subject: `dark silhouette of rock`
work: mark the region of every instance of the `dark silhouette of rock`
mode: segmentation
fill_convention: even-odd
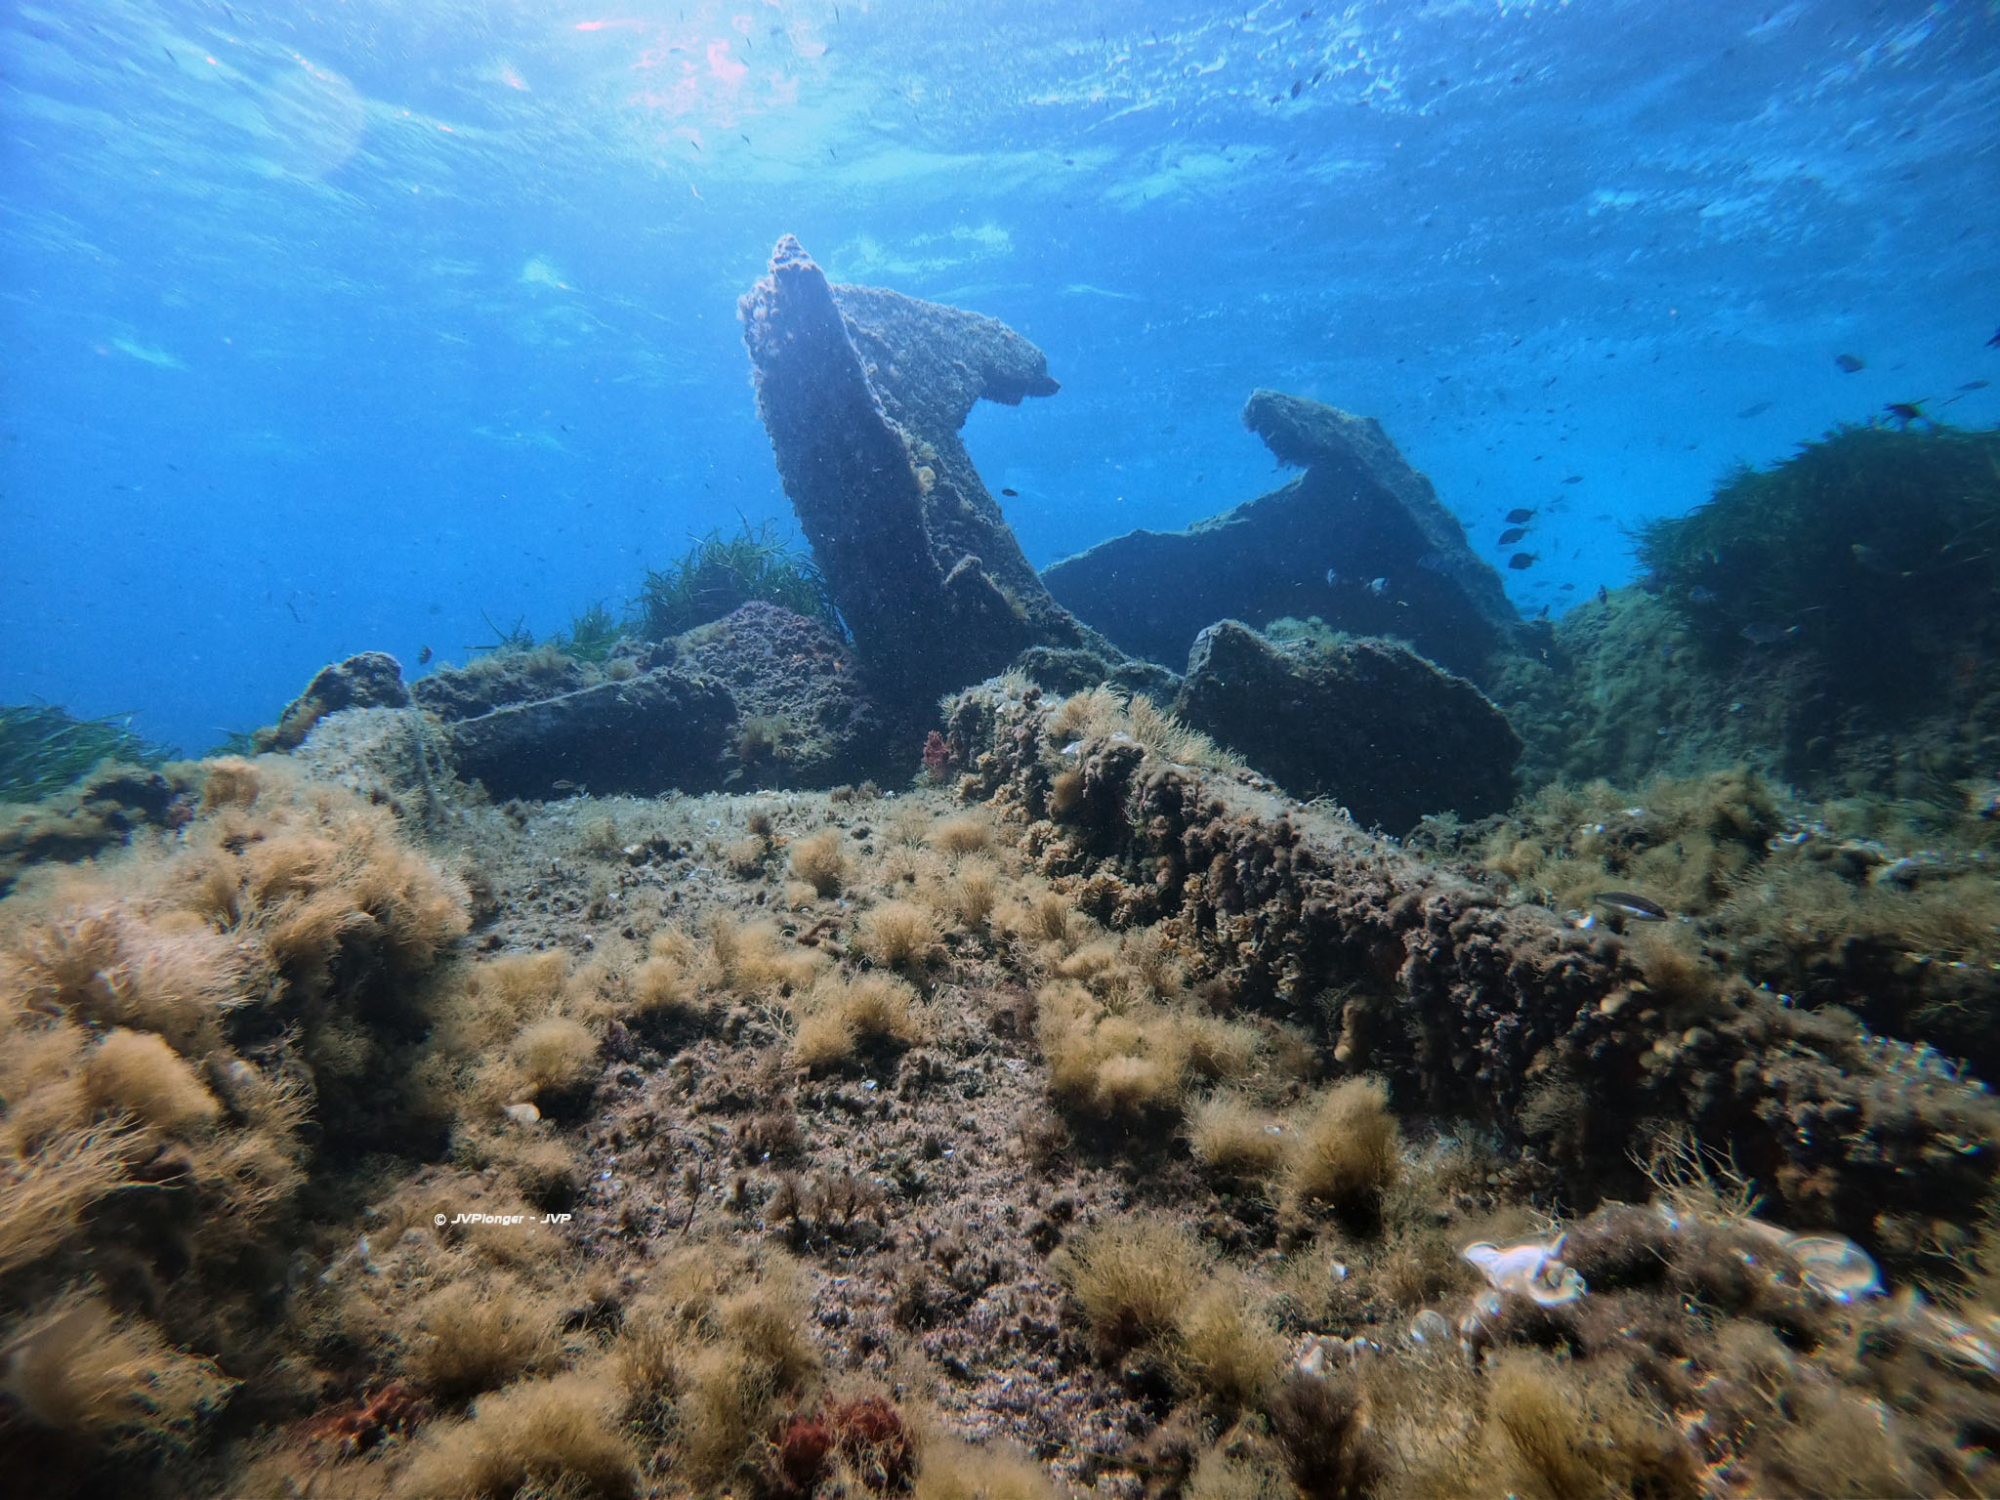
[[[1243,417],[1281,462],[1306,471],[1282,488],[1179,532],[1135,531],[1052,565],[1042,577],[1055,598],[1125,651],[1178,666],[1197,632],[1220,618],[1243,619],[1262,626],[1279,617],[1319,617],[1335,630],[1408,639],[1425,655],[1479,682],[1489,682],[1495,656],[1511,644],[1520,622],[1495,571],[1471,550],[1460,523],[1444,509],[1429,481],[1405,461],[1377,422],[1307,400],[1260,389],[1251,395]]]
[[[351,708],[403,708],[411,705],[410,692],[403,682],[399,662],[385,652],[363,652],[319,671],[302,694],[283,710],[277,725],[257,730],[251,738],[258,751],[289,751],[297,747],[318,720],[327,714]]]
[[[930,704],[937,694],[998,672],[1030,645],[1082,648],[1115,665],[1122,655],[1057,604],[1027,561],[957,435],[975,400],[1011,403],[1057,391],[1040,350],[996,320],[874,288],[834,286],[789,235],[776,246],[768,273],[740,303],[759,405],[787,494],[876,691],[899,708]]]
[[[710,677],[662,668],[623,680],[614,680],[529,702],[509,705],[444,726],[458,774],[481,782],[493,798],[542,798],[572,790],[601,794],[655,795],[671,789],[708,790],[721,785],[723,756],[738,714],[727,688]]]
[[[1449,812],[1468,819],[1503,810],[1512,799],[1521,743],[1504,716],[1477,688],[1395,641],[1347,638],[1329,646],[1277,645],[1238,622],[1225,619],[1198,635],[1175,712],[1302,800],[1328,796],[1347,808],[1358,822],[1404,834],[1426,814]]]

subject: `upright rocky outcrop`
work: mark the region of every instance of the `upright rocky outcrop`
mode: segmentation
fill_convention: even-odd
[[[1054,598],[1128,652],[1178,668],[1198,632],[1221,618],[1241,619],[1261,628],[1279,617],[1319,617],[1335,630],[1408,640],[1425,656],[1484,686],[1511,645],[1520,622],[1494,570],[1473,552],[1458,521],[1444,508],[1427,478],[1409,465],[1373,418],[1360,418],[1310,400],[1259,389],[1247,402],[1243,419],[1281,461],[1305,472],[1280,489],[1177,532],[1134,531],[1055,564],[1042,576]]]
[[[996,320],[875,288],[835,286],[789,235],[776,246],[768,273],[740,303],[761,417],[770,436],[782,481],[875,690],[891,703],[908,708],[1001,670],[1027,647],[1082,648],[1116,664],[1121,654],[1075,620],[1048,592],[1028,562],[963,447],[958,430],[979,398],[1011,404],[1057,391],[1041,350]]]

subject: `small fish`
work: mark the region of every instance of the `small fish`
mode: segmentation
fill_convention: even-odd
[[[1538,560],[1539,554],[1535,553],[1521,552],[1512,555],[1507,563],[1510,570],[1524,570],[1530,567]]]
[[[1962,392],[1972,392],[1988,388],[1991,382],[1983,378],[1963,383],[1956,388]]]
[[[1635,893],[1618,891],[1597,892],[1593,897],[1595,903],[1634,919],[1644,921],[1665,921],[1669,919],[1669,913],[1657,903],[1646,897]]]
[[[429,664],[433,659],[434,653],[431,647],[425,645],[420,650],[417,657],[417,664],[421,666]]]
[[[1519,541],[1529,532],[1527,527],[1516,526],[1502,532],[1499,537],[1496,545],[1503,547],[1510,546]]]
[[[1996,348],[2000,348],[2000,331],[1996,331],[1993,337],[1987,341],[1986,347]]]
[[[1608,605],[1609,595],[1608,587],[1604,585],[1600,584],[1597,593],[1597,601],[1602,605]]]
[[[1517,508],[1507,513],[1504,519],[1511,524],[1519,524],[1528,522],[1537,514],[1536,508]]]
[[[1865,368],[1866,361],[1861,357],[1850,353],[1839,353],[1834,358],[1834,363],[1841,372],[1850,374],[1858,372]]]
[[[1302,80],[1294,80],[1290,87],[1289,93],[1291,98],[1295,100],[1299,98],[1304,85]]]
[[[1751,404],[1739,410],[1735,415],[1740,419],[1749,419],[1760,415],[1772,409],[1776,403],[1770,400],[1763,400]]]
[[[1010,487],[1003,487],[1001,494],[1006,497],[1018,497],[1018,491]]]
[[[1689,591],[1689,600],[1698,605],[1708,606],[1716,603],[1718,597],[1714,591],[1704,586],[1694,586]]]
[[[1798,626],[1781,627],[1767,622],[1753,622],[1744,626],[1739,632],[1740,637],[1754,645],[1765,646],[1777,644],[1797,632]]]
[[[1884,410],[1889,415],[1906,426],[1915,421],[1928,420],[1919,402],[1892,402],[1885,405]]]
[[[1577,474],[1565,476],[1562,482],[1566,485],[1578,484],[1583,482],[1584,476]]]
[[[1370,579],[1365,586],[1368,593],[1373,596],[1380,597],[1385,594],[1389,585],[1389,579],[1385,576]]]

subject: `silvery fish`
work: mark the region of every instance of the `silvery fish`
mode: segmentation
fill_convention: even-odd
[[[1647,897],[1630,892],[1608,891],[1596,893],[1593,897],[1594,902],[1631,918],[1644,921],[1664,921],[1669,919],[1669,913],[1661,906]]]

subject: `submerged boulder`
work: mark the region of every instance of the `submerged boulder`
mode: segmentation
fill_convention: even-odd
[[[715,623],[700,627],[657,649],[686,669],[712,678],[726,686],[737,710],[720,776],[731,787],[777,786],[819,789],[847,781],[906,777],[916,757],[916,743],[904,746],[900,755],[886,735],[879,708],[866,690],[849,647],[824,625],[776,605],[752,601]]]
[[[671,789],[706,790],[721,784],[721,757],[737,717],[735,702],[724,685],[706,676],[661,668],[622,680],[612,680],[533,701],[506,705],[445,726],[445,734],[458,774],[481,782],[493,798],[542,798],[567,791],[651,796]]]
[[[1281,462],[1306,471],[1282,488],[1177,532],[1132,531],[1051,566],[1042,577],[1053,597],[1124,650],[1169,665],[1181,662],[1197,632],[1224,617],[1264,625],[1277,618],[1317,616],[1335,630],[1408,639],[1423,655],[1484,684],[1521,624],[1494,570],[1471,550],[1460,523],[1443,507],[1428,479],[1409,465],[1376,421],[1271,390],[1252,393],[1243,417]]]
[[[979,398],[1010,404],[1057,391],[1041,350],[997,320],[875,288],[835,286],[789,235],[775,249],[768,273],[740,303],[761,418],[770,436],[780,475],[834,602],[879,693],[900,707],[930,704],[938,694],[1000,671],[1022,650],[1036,645],[1090,650],[1114,664],[1122,656],[1053,599],[1027,560],[958,438],[959,428]]]
[[[410,691],[403,683],[399,661],[386,653],[369,650],[328,666],[315,675],[303,693],[285,708],[276,725],[254,731],[251,742],[258,751],[290,751],[298,746],[322,716],[353,708],[407,708],[411,703]]]
[[[1302,800],[1328,796],[1346,807],[1359,823],[1404,833],[1427,814],[1449,812],[1468,819],[1503,810],[1512,799],[1521,743],[1502,713],[1472,683],[1445,671],[1400,643],[1379,639],[1343,639],[1326,646],[1274,643],[1233,619],[1205,629],[1196,640],[1176,712]]]

